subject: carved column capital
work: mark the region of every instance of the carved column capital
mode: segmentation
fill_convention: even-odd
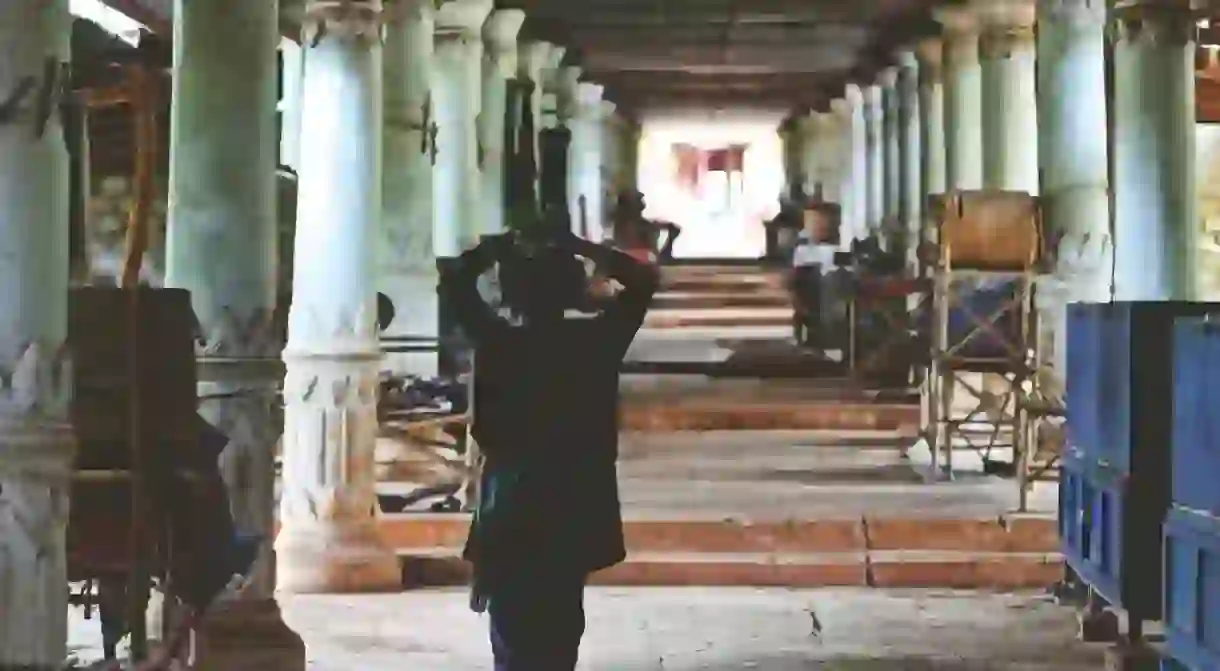
[[[991,60],[1009,58],[1014,52],[1033,50],[1035,39],[1034,29],[1036,22],[1037,8],[1033,0],[987,0],[978,4],[978,16],[981,23],[980,53],[983,58]]]
[[[507,9],[493,11],[483,25],[482,31],[487,53],[493,65],[503,77],[510,78],[516,75],[518,70],[518,59],[517,38],[525,19],[525,12],[519,9]]]
[[[852,108],[857,108],[863,105],[864,99],[863,89],[859,84],[853,83],[847,83],[844,88],[844,99]]]
[[[944,55],[950,66],[955,68],[977,64],[979,56],[979,40],[981,27],[977,12],[973,8],[957,6],[936,8],[935,19],[944,26]]]
[[[468,39],[481,39],[483,25],[493,11],[494,5],[494,0],[450,0],[441,4],[436,11],[435,18],[435,23],[438,36],[447,36],[455,34]]]
[[[1114,4],[1113,13],[1115,36],[1121,41],[1163,45],[1184,46],[1196,41],[1198,35],[1197,14],[1190,0],[1131,0]]]
[[[328,36],[332,35],[341,39],[380,40],[382,35],[383,23],[386,17],[382,0],[306,0],[302,23],[303,44],[315,45]]]
[[[555,79],[554,91],[556,95],[557,114],[561,121],[571,119],[577,115],[580,102],[579,96],[580,78],[582,74],[582,68],[575,66],[566,66],[558,69]]]
[[[943,68],[944,40],[939,37],[932,37],[920,41],[915,48],[915,54],[918,60],[921,81],[933,84],[943,82]]]
[[[1091,25],[1104,24],[1106,20],[1107,0],[1038,0],[1037,11],[1039,21],[1050,21],[1075,25]]]
[[[832,113],[841,117],[849,117],[852,112],[852,103],[846,98],[836,98],[831,101],[830,106]]]
[[[542,72],[548,61],[553,45],[548,42],[536,41],[530,41],[518,45],[517,49],[518,57],[518,75],[532,82],[536,85],[541,85]]]

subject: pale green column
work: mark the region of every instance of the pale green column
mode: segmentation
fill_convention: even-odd
[[[801,187],[806,195],[813,195],[820,186],[821,176],[818,164],[821,152],[821,144],[819,120],[816,116],[816,111],[794,118],[794,131],[799,139],[796,149],[798,154],[796,160],[801,167],[800,172],[802,179]]]
[[[529,100],[534,122],[533,144],[536,167],[540,167],[540,151],[538,131],[542,128],[542,109],[543,89],[545,82],[545,69],[550,61],[555,45],[541,41],[529,41],[518,45],[518,76],[534,84],[534,88]],[[537,171],[534,178],[536,197],[540,198],[540,171]]]
[[[168,223],[165,286],[188,289],[204,341],[198,363],[200,397],[228,394],[237,397],[200,402],[200,413],[230,439],[220,458],[236,526],[245,532],[274,538],[275,449],[282,430],[277,420],[278,390],[282,382],[279,360],[283,344],[277,315],[277,165],[276,120],[279,32],[277,2],[235,4],[222,0],[176,0],[174,10],[173,62]],[[283,623],[275,598],[275,558],[268,550],[255,567],[252,584],[241,601],[225,604],[203,629],[197,652],[210,668],[234,668],[255,663],[279,670],[304,670],[305,656],[303,641]],[[268,651],[257,650],[265,638]]]
[[[568,126],[572,133],[572,141],[569,157],[569,196],[572,200],[573,225],[579,229],[582,210],[585,218],[588,239],[600,242],[604,233],[604,223],[601,210],[603,205],[601,175],[600,129],[602,118],[604,86],[582,81],[577,87],[576,98],[568,112]]]
[[[280,50],[282,61],[282,89],[280,147],[280,163],[296,170],[299,164],[299,157],[302,85],[304,73],[304,49],[294,40],[282,39],[280,43]]]
[[[917,48],[919,79],[920,134],[921,154],[921,188],[924,204],[928,196],[946,192],[945,106],[943,60],[943,41],[939,38],[930,38],[920,42]]]
[[[981,0],[978,13],[982,26],[980,46],[982,78],[982,117],[984,140],[984,185],[989,188],[1039,194],[1038,159],[1038,125],[1036,95],[1036,55],[1034,29],[1036,8],[1033,0]]]
[[[483,25],[484,47],[481,106],[478,116],[478,140],[481,175],[481,200],[484,208],[479,230],[481,234],[501,233],[505,228],[505,197],[503,156],[504,150],[505,115],[507,108],[507,79],[516,77],[518,68],[517,36],[525,20],[525,12],[515,9],[495,10]]]
[[[437,153],[433,175],[433,214],[434,250],[438,259],[455,258],[465,249],[475,245],[482,230],[481,184],[476,120],[481,108],[483,41],[481,28],[493,9],[493,0],[451,0],[440,6],[436,13],[433,88],[433,100],[437,126]]]
[[[878,236],[884,245],[885,191],[884,112],[881,86],[873,85],[864,89],[864,107],[866,127],[866,186],[865,221],[868,234]]]
[[[827,120],[827,132],[830,137],[828,150],[824,158],[827,186],[824,190],[824,196],[827,201],[839,204],[841,208],[841,218],[844,223],[840,240],[845,245],[851,240],[845,223],[849,220],[848,211],[850,204],[851,178],[852,173],[851,160],[851,129],[852,111],[850,103],[844,98],[836,98],[830,102],[830,111]]]
[[[975,190],[983,188],[982,78],[979,57],[979,32],[976,18],[970,10],[959,8],[944,8],[937,11],[937,20],[945,26],[944,49],[944,78],[946,165],[946,188],[950,190]]]
[[[286,592],[325,593],[400,589],[402,572],[396,553],[382,541],[376,518],[374,451],[378,427],[376,405],[381,358],[376,325],[376,249],[383,203],[381,173],[383,102],[382,4],[377,0],[367,0],[338,7],[328,2],[307,2],[303,30],[306,52],[297,220],[294,250],[295,271],[287,345],[285,351],[283,470],[279,533],[276,539],[278,587]]]
[[[1115,291],[1117,300],[1191,300],[1195,293],[1194,272],[1194,238],[1198,227],[1194,160],[1195,106],[1194,57],[1197,31],[1194,17],[1186,0],[1155,3],[1139,3],[1115,12],[1117,39],[1114,49],[1114,171]]]
[[[1105,66],[1106,6],[1094,0],[1042,0],[1038,7],[1037,51],[1038,67],[1039,160],[1042,178],[1041,209],[1048,238],[1057,241],[1055,274],[1040,278],[1037,295],[1042,342],[1052,349],[1047,359],[1061,376],[1066,369],[1066,305],[1070,302],[1109,302],[1114,248],[1110,228],[1110,201]]]
[[[923,188],[921,171],[922,161],[919,74],[918,62],[914,51],[908,49],[898,52],[897,57],[899,65],[897,89],[898,106],[899,172],[898,179],[900,196],[898,207],[898,218],[905,235],[910,267],[916,267],[916,252],[923,207]]]
[[[844,98],[850,110],[848,141],[849,146],[847,159],[849,174],[848,185],[845,191],[844,202],[848,206],[844,212],[844,230],[848,232],[846,246],[852,240],[867,238],[869,234],[868,223],[868,154],[865,100],[862,88],[858,84],[850,83],[845,86]]]
[[[0,387],[0,667],[11,669],[59,669],[67,657],[67,625],[66,530],[69,487],[75,443],[69,416],[71,374],[62,355],[66,337],[69,266],[68,159],[55,95],[51,96],[47,116],[40,115],[37,95],[18,98],[10,119],[0,125],[0,315],[0,373],[5,381]],[[0,96],[7,98],[26,80],[54,92],[59,83],[43,80],[45,63],[66,64],[70,61],[70,18],[67,0],[4,0],[0,5]]]
[[[897,229],[901,198],[900,177],[900,130],[898,86],[898,68],[890,67],[881,71],[878,80],[881,89],[882,103],[883,185],[883,221],[888,236],[892,236]]]
[[[580,222],[580,211],[579,200],[582,186],[580,173],[581,167],[580,155],[583,150],[584,138],[579,117],[580,113],[580,94],[582,69],[575,66],[564,66],[558,70],[555,82],[556,110],[556,122],[569,130],[571,135],[567,158],[567,184],[568,210],[573,231],[579,232]]]
[[[432,102],[435,12],[433,0],[402,0],[394,20],[386,26],[383,66],[384,80],[383,193],[379,243],[377,247],[378,290],[390,298],[395,307],[395,317],[384,334],[389,337],[412,337],[434,339],[438,337],[437,269],[433,235],[433,132],[436,127]],[[436,353],[388,354],[384,365],[395,373],[431,376],[437,373]]]

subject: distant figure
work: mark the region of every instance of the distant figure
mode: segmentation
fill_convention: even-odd
[[[472,608],[489,612],[495,671],[573,671],[585,625],[583,594],[588,574],[623,561],[625,552],[617,485],[618,393],[620,364],[643,321],[658,282],[657,270],[623,253],[576,237],[570,231],[551,228],[546,240],[528,239],[522,232],[486,237],[477,247],[463,254],[442,289],[456,305],[458,323],[475,345],[474,422],[471,433],[485,454],[480,493],[464,555],[474,566]],[[478,277],[494,268],[499,275],[500,305],[488,305],[478,292]],[[596,266],[590,278],[584,259]]]
[[[621,193],[618,198],[614,217],[615,239],[618,246],[637,259],[665,261],[672,260],[672,251],[674,243],[681,232],[681,228],[672,222],[649,220],[642,215],[646,207],[643,195],[637,191]],[[658,247],[660,232],[665,232],[665,242]]]

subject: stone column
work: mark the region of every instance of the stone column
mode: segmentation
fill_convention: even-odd
[[[939,37],[922,41],[917,48],[919,80],[920,133],[921,155],[921,200],[926,203],[927,196],[943,193],[946,189],[945,105],[942,55],[944,45]]]
[[[983,186],[982,80],[979,58],[979,33],[976,19],[970,10],[961,8],[942,8],[937,11],[937,20],[945,26],[945,37],[943,54],[945,74],[944,80],[946,165],[946,188],[950,190],[980,190]]]
[[[813,195],[820,184],[821,178],[818,162],[820,158],[821,144],[819,121],[816,116],[816,111],[805,115],[794,118],[793,131],[799,139],[797,145],[798,153],[796,161],[801,167],[800,172],[802,176],[802,188],[805,194]]]
[[[281,40],[280,52],[282,61],[282,93],[280,107],[281,124],[280,133],[280,152],[279,163],[296,170],[299,164],[299,158],[302,86],[304,71],[303,49],[298,43],[290,40]]]
[[[603,105],[602,149],[605,174],[605,187],[604,192],[608,195],[604,206],[608,214],[613,211],[615,200],[622,187],[622,177],[623,171],[622,158],[622,143],[621,136],[624,131],[622,118],[617,114],[617,105],[606,100]],[[612,220],[607,216],[607,224],[613,226]]]
[[[1043,323],[1053,339],[1053,365],[1058,372],[1066,369],[1066,333],[1063,327],[1067,302],[1109,302],[1114,247],[1110,232],[1109,177],[1105,67],[1106,5],[1100,0],[1042,0],[1038,7],[1038,107],[1040,136],[1039,157],[1042,173],[1042,213],[1049,240],[1058,240],[1055,275],[1040,281],[1038,295]]]
[[[437,152],[433,177],[434,250],[439,259],[455,258],[466,248],[476,243],[481,230],[479,155],[476,122],[481,105],[483,41],[482,28],[493,7],[493,0],[452,0],[441,5],[436,14],[435,67],[433,85],[433,98],[437,123]]]
[[[481,175],[481,199],[485,212],[480,218],[480,233],[491,234],[502,232],[505,228],[505,195],[503,155],[504,149],[505,115],[507,108],[507,79],[516,77],[518,68],[516,39],[525,19],[525,13],[519,9],[494,10],[483,26],[484,48],[481,103],[478,118],[478,140]]]
[[[59,669],[66,658],[67,632],[66,532],[70,478],[74,454],[74,435],[69,423],[71,373],[65,350],[69,269],[68,158],[55,96],[42,115],[37,95],[16,98],[11,117],[0,123],[0,315],[0,477],[0,668]],[[0,5],[0,96],[7,98],[27,81],[55,92],[66,81],[45,82],[45,64],[70,62],[70,18],[67,0],[8,0]]]
[[[570,130],[571,136],[567,157],[567,182],[568,210],[573,231],[579,233],[580,221],[580,207],[579,202],[582,185],[580,181],[580,162],[578,158],[583,151],[584,137],[581,126],[581,81],[582,69],[575,66],[565,66],[558,70],[554,88],[556,99],[556,122]]]
[[[286,365],[281,528],[276,543],[279,588],[289,592],[320,593],[398,589],[402,583],[398,556],[382,541],[377,527],[373,451],[377,431],[376,408],[380,355],[376,325],[376,246],[382,202],[382,5],[380,0],[366,0],[341,7],[313,0],[307,5],[303,29],[306,56],[302,124],[302,146],[294,256],[298,272],[294,273],[288,339],[283,358]]]
[[[533,140],[535,161],[538,166],[541,154],[538,136],[538,132],[542,127],[542,102],[544,82],[544,69],[550,61],[551,53],[556,47],[549,42],[529,41],[518,46],[518,76],[533,83],[534,88],[530,98],[530,104],[534,122],[534,135]],[[538,174],[535,174],[535,189],[537,198],[541,197]]]
[[[1033,0],[981,0],[978,13],[982,28],[980,43],[982,82],[982,124],[984,139],[984,185],[989,188],[1026,192],[1037,196],[1039,185],[1037,149],[1038,126],[1036,94],[1036,55],[1034,29],[1036,10]]]
[[[1194,238],[1197,225],[1194,146],[1195,120],[1194,56],[1196,41],[1196,25],[1187,0],[1167,2],[1140,2],[1115,10],[1117,41],[1114,48],[1114,166],[1115,296],[1117,300],[1191,300],[1194,293]]]
[[[600,242],[604,232],[604,222],[601,215],[602,202],[601,167],[602,163],[600,131],[603,121],[604,86],[582,81],[578,87],[575,114],[569,122],[573,137],[569,160],[571,180],[570,192],[575,206],[573,213],[576,218],[573,225],[580,225],[579,216],[583,210],[589,239]]]
[[[885,213],[885,163],[884,112],[881,86],[873,85],[864,90],[864,106],[866,126],[866,185],[867,189],[865,223],[868,234],[878,236],[884,245],[883,229]]]
[[[545,128],[553,128],[558,124],[559,104],[559,95],[558,90],[564,79],[562,63],[567,51],[565,47],[553,46],[548,55],[548,59],[542,70],[543,86],[543,92],[539,99],[540,111],[536,126],[540,129]]]
[[[828,147],[825,157],[825,168],[827,183],[823,195],[827,201],[840,204],[843,221],[847,221],[848,215],[851,170],[850,151],[852,108],[846,99],[838,98],[831,101],[830,107],[831,111],[826,120],[826,131],[829,136]],[[846,242],[849,238],[845,225],[841,242]]]
[[[434,0],[403,0],[401,10],[385,30],[383,65],[384,107],[382,201],[379,243],[377,247],[377,289],[390,298],[395,307],[395,318],[385,333],[386,337],[438,338],[437,270],[433,234],[433,145],[435,126],[431,97],[435,16]],[[436,353],[389,354],[384,364],[395,373],[434,376],[437,372]]]
[[[898,69],[894,67],[883,69],[878,79],[881,89],[882,103],[883,185],[883,221],[889,236],[895,234],[901,197],[900,182],[900,131],[898,87]]]
[[[899,66],[897,93],[898,102],[899,170],[898,180],[899,188],[898,218],[905,233],[909,267],[913,268],[917,266],[916,254],[923,211],[923,196],[921,170],[922,156],[920,110],[919,68],[915,53],[910,50],[903,50],[897,55]]]
[[[641,140],[641,128],[638,122],[632,118],[622,117],[622,131],[620,140],[621,146],[620,150],[621,154],[620,161],[622,168],[622,172],[620,188],[630,191],[635,191],[639,189],[639,147]]]
[[[866,114],[864,92],[858,84],[846,84],[844,100],[850,111],[848,142],[849,147],[847,160],[848,168],[844,198],[844,202],[848,206],[844,212],[845,222],[844,228],[849,234],[844,244],[849,245],[851,240],[868,238],[868,158]]]
[[[174,17],[169,214],[166,256],[166,285],[189,290],[204,339],[198,366],[200,397],[228,394],[236,397],[200,402],[201,415],[230,438],[220,462],[237,528],[267,537],[267,550],[255,566],[252,583],[241,598],[221,605],[204,626],[196,656],[203,668],[305,669],[303,641],[284,624],[275,597],[274,515],[275,451],[281,432],[276,410],[278,389],[283,376],[279,360],[283,344],[277,322],[277,146],[268,140],[275,137],[279,30],[277,2],[235,4],[224,0],[177,2]]]
[[[590,212],[596,212],[598,229],[600,233],[598,241],[610,237],[612,227],[611,214],[617,191],[617,160],[612,139],[616,122],[616,103],[603,99],[600,103],[595,122],[592,127],[592,146],[596,154],[596,203],[590,203]]]

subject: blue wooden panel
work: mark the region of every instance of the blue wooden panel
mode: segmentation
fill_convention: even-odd
[[[1168,513],[1164,530],[1164,577],[1166,642],[1169,656],[1181,665],[1177,668],[1220,670],[1220,518],[1204,513],[1175,507]]]
[[[1101,363],[1102,329],[1101,312],[1086,304],[1072,304],[1068,306],[1066,344],[1067,348],[1066,363],[1065,388],[1067,400],[1067,451],[1088,455],[1097,455],[1100,438],[1099,417],[1101,400],[1100,378],[1103,367]]]
[[[1132,323],[1135,313],[1132,303],[1115,303],[1100,310],[1102,317],[1099,325],[1100,337],[1098,419],[1098,458],[1125,472],[1130,472],[1132,443],[1132,358],[1141,354],[1133,348],[1132,333]]]
[[[1199,319],[1178,319],[1175,324],[1174,405],[1173,413],[1172,500],[1178,506],[1220,514],[1220,486],[1217,481],[1220,471],[1220,413],[1216,410],[1220,392],[1220,324]]]

